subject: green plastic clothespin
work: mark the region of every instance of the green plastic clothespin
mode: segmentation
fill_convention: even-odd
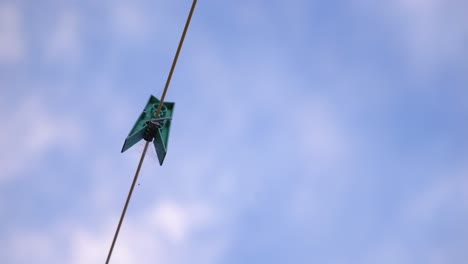
[[[173,112],[175,103],[171,102],[164,102],[158,117],[155,116],[160,101],[155,96],[151,95],[144,109],[126,139],[121,151],[122,153],[134,145],[142,139],[149,141],[153,141],[160,165],[162,165],[166,155],[171,122]]]

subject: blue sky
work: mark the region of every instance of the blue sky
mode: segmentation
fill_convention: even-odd
[[[468,259],[468,77],[468,4],[459,0],[335,1],[293,1],[199,1],[166,99],[176,103],[168,151],[164,165],[160,168],[154,150],[150,148],[110,263],[463,263]],[[119,153],[124,140],[151,93],[159,98],[190,6],[191,1],[0,1],[0,147],[0,263],[104,263],[143,145],[139,144],[123,154]]]

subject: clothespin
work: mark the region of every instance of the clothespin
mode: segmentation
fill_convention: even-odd
[[[173,112],[175,103],[171,102],[164,102],[159,114],[159,116],[156,116],[156,110],[160,102],[157,98],[151,95],[143,111],[140,115],[125,141],[121,151],[122,153],[143,139],[149,142],[153,142],[158,158],[160,165],[162,165],[167,152],[168,141]]]

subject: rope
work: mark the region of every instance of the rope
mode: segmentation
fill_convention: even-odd
[[[161,98],[157,109],[155,113],[155,117],[158,118],[160,112],[164,102],[165,96],[167,92],[175,67],[183,44],[185,37],[187,31],[195,8],[197,0],[193,0],[193,1],[186,23],[175,55],[173,61]],[[129,203],[136,183],[138,178],[139,173],[145,157],[150,141],[146,141],[134,178],[122,212],[115,234],[105,263],[108,264],[110,260],[119,232],[126,213],[127,209]]]
[[[158,118],[160,110],[162,108],[166,93],[168,89],[174,70],[183,44],[185,37],[187,31],[194,11],[197,1],[198,0],[194,0],[191,7],[182,35],[178,45],[178,47],[175,55],[173,61],[167,80],[162,94],[161,97],[160,102],[156,111],[156,118]]]
[[[135,185],[137,181],[140,170],[145,157],[145,154],[149,145],[149,141],[146,141],[143,152],[140,159],[134,178],[125,203],[123,211],[116,230],[111,246],[109,253],[107,257],[106,264],[108,264],[110,260],[113,250],[114,247],[123,221],[126,213],[127,208],[131,198]]]

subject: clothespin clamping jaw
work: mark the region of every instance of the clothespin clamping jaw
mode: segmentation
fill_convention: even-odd
[[[153,141],[160,165],[162,165],[166,154],[171,122],[174,107],[175,103],[171,102],[164,102],[159,114],[159,116],[156,116],[156,112],[160,101],[155,97],[151,95],[144,109],[126,139],[121,151],[122,153],[134,145],[142,139],[144,139],[149,142]]]

